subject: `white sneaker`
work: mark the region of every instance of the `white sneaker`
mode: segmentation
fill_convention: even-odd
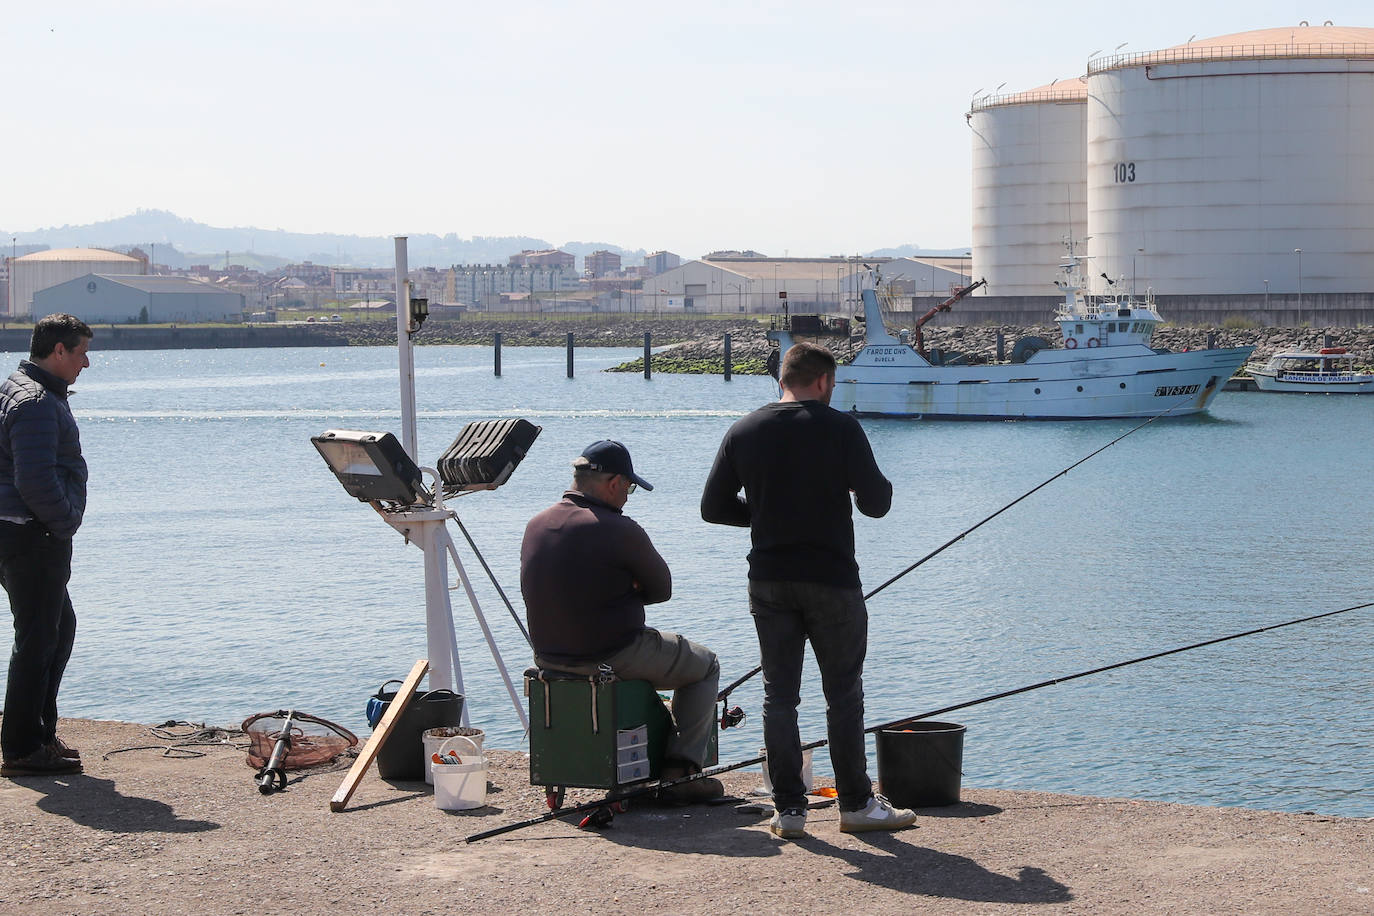
[[[770,822],[770,830],[775,836],[794,839],[806,836],[805,827],[807,813],[805,808],[792,808],[784,810],[775,810]]]
[[[840,811],[840,831],[846,833],[851,833],[880,830],[896,830],[911,826],[915,823],[917,816],[911,809],[896,808],[882,795],[876,794],[870,798],[866,807],[857,811]]]

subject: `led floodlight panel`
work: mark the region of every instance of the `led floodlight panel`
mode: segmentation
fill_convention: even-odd
[[[362,501],[381,500],[410,504],[416,501],[417,495],[423,488],[421,472],[404,450],[394,435],[388,432],[370,432],[350,430],[329,430],[310,439],[347,492]]]

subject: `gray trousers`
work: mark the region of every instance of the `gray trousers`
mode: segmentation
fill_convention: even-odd
[[[684,761],[699,767],[703,765],[714,721],[719,682],[719,667],[716,655],[708,649],[677,634],[662,632],[646,626],[631,644],[598,663],[574,664],[546,662],[536,657],[539,667],[585,675],[596,675],[600,664],[608,665],[621,680],[647,680],[657,689],[673,689],[671,709],[676,728],[667,745],[664,759]]]

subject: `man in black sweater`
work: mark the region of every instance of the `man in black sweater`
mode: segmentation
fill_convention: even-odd
[[[827,705],[828,735],[843,832],[896,829],[914,824],[915,814],[873,794],[866,762],[862,673],[867,643],[867,615],[856,563],[850,494],[862,514],[882,518],[891,507],[892,486],[879,469],[859,421],[828,406],[835,386],[836,359],[825,347],[799,342],[782,359],[780,381],[784,396],[737,421],[725,435],[707,480],[701,501],[701,516],[708,522],[751,528],[748,596],[759,640],[764,681],[764,737],[775,810],[769,829],[780,837],[799,837],[805,834],[806,805],[797,712],[805,645],[809,639],[821,673]]]

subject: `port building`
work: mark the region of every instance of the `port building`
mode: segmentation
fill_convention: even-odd
[[[26,318],[33,315],[33,302],[36,292],[91,274],[116,275],[143,275],[147,273],[147,262],[143,259],[99,248],[67,248],[40,251],[18,257],[13,262],[8,314],[12,318]]]
[[[1297,304],[1370,305],[1374,286],[1374,29],[1302,25],[1237,33],[1156,50],[1094,57],[1082,78],[1061,79],[1035,89],[976,98],[967,116],[973,143],[973,276],[987,278],[992,296],[1041,296],[1055,293],[1050,284],[1067,235],[1083,240],[1094,271],[1165,296],[1218,297],[1218,301]]]
[[[33,295],[31,316],[35,319],[57,312],[72,314],[88,323],[127,323],[144,321],[149,323],[239,321],[245,309],[245,295],[201,281],[175,276],[111,274],[86,274],[38,291]]]

